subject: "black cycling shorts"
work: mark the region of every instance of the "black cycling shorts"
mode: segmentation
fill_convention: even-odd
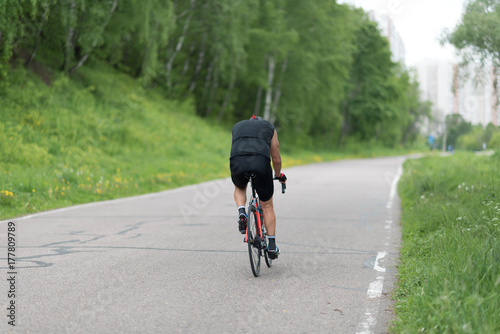
[[[249,181],[248,174],[249,172],[253,172],[257,175],[254,180],[254,185],[261,201],[268,201],[273,197],[274,188],[272,170],[269,158],[261,155],[253,155],[251,156],[237,156],[230,159],[231,178],[235,186],[242,189],[246,188]]]

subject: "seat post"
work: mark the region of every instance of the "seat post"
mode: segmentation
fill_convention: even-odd
[[[252,196],[255,197],[256,197],[256,189],[255,191],[253,180],[254,182],[254,175],[252,175],[254,174],[250,175],[250,181],[252,192]]]

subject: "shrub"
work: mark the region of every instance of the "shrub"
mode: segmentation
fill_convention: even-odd
[[[488,148],[498,150],[500,150],[500,132],[497,132],[493,134],[489,142],[488,143]]]

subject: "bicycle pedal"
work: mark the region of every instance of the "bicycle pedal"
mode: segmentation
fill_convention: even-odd
[[[279,249],[280,248],[276,248],[276,251],[269,251],[268,249],[268,257],[273,260],[278,258],[278,257],[281,253]]]
[[[278,259],[279,253],[273,252],[268,252],[268,257],[272,260]]]

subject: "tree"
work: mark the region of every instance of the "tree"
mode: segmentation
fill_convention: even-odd
[[[288,69],[288,55],[296,38],[295,33],[290,31],[286,21],[288,14],[286,10],[284,1],[275,1],[259,0],[255,8],[257,11],[248,30],[248,40],[246,44],[246,67],[244,72],[245,76],[239,82],[246,88],[239,91],[238,97],[247,100],[244,106],[238,105],[240,117],[248,117],[248,113],[258,114],[273,122],[276,120],[276,110],[280,102],[284,75]],[[248,100],[242,96],[249,93]]]
[[[414,142],[418,137],[420,132],[419,128],[425,120],[431,118],[431,111],[432,103],[429,101],[421,101],[419,84],[415,77],[410,75],[410,79],[409,86],[406,93],[408,101],[408,110],[406,122],[402,124],[402,131],[403,135],[402,140],[403,145]]]
[[[22,26],[19,19],[23,12],[22,3],[18,0],[7,0],[0,2],[0,51],[3,61],[8,60],[12,55],[12,51],[14,44],[22,34]]]
[[[494,134],[500,132],[500,128],[492,123],[490,123],[492,122],[488,123],[484,131],[483,140],[486,144],[487,143],[490,141]]]
[[[446,116],[445,122],[446,126],[446,145],[450,145],[454,147],[456,146],[458,138],[470,132],[473,128],[471,123],[466,121],[465,120],[462,115],[458,114],[452,114]]]
[[[347,89],[347,97],[343,106],[343,124],[339,141],[341,145],[349,134],[355,134],[362,140],[377,139],[381,133],[381,125],[391,123],[397,116],[397,111],[394,107],[394,101],[398,99],[403,92],[399,89],[396,74],[396,64],[392,62],[390,49],[387,39],[382,36],[375,22],[370,21],[364,13],[360,13],[360,24],[356,36],[356,49],[353,55],[354,62],[351,71],[350,80]],[[388,129],[394,129],[393,123]]]
[[[483,61],[488,60],[492,60],[496,65],[500,64],[500,0],[472,0],[467,4],[460,24],[451,32],[444,37],[443,42],[449,42],[461,52],[466,62],[476,59]]]
[[[456,143],[457,148],[474,151],[482,150],[483,143],[488,143],[483,140],[484,136],[484,128],[480,125],[478,126],[474,126],[471,131],[458,137]]]
[[[70,75],[87,64],[92,59],[99,59],[142,80],[143,85],[150,87],[159,86],[169,99],[193,99],[198,115],[222,122],[229,122],[248,117],[253,113],[261,115],[275,124],[283,139],[303,145],[331,148],[351,137],[361,140],[377,140],[389,146],[414,140],[418,133],[417,126],[429,108],[418,99],[418,88],[407,71],[392,62],[388,42],[364,11],[329,0],[118,0],[100,1],[80,0],[2,0],[0,4],[0,51],[4,65],[13,55],[25,58],[27,65],[39,55],[50,65]]]
[[[345,86],[349,77],[349,71],[352,65],[352,56],[354,34],[356,26],[355,16],[350,7],[326,0],[308,2],[297,0],[287,1],[286,14],[287,30],[296,32],[296,37],[291,46],[293,51],[288,54],[288,66],[283,80],[282,95],[280,106],[276,109],[277,124],[285,126],[287,130],[287,140],[301,144],[329,148],[335,145],[342,118],[341,111],[341,105],[345,95]]]
[[[23,49],[26,43],[33,41],[39,41],[41,30],[48,16],[49,8],[56,0],[33,0],[29,1],[23,0],[2,0],[0,3],[0,61],[8,61],[13,55],[13,51],[17,48]]]

